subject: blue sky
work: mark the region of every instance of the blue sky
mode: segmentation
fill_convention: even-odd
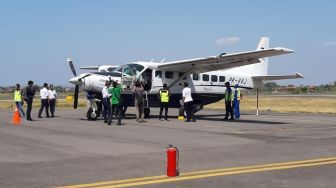
[[[29,0],[0,0],[0,50],[1,74],[0,85],[5,86],[20,83],[25,85],[28,80],[33,80],[40,85],[44,82],[53,83],[59,85],[69,85],[67,81],[72,75],[66,62],[67,57],[72,57],[76,67],[88,65],[107,64],[117,65],[140,60],[149,61],[153,59],[160,62],[163,57],[168,61],[216,55],[222,52],[235,52],[251,50],[255,49],[260,36],[269,36],[272,48],[279,46],[294,49],[296,53],[288,55],[270,58],[269,69],[269,74],[290,74],[294,72],[299,72],[305,75],[305,79],[277,82],[281,84],[310,85],[326,84],[336,80],[335,72],[336,68],[336,1],[308,1],[292,1],[288,0],[276,1],[263,0],[251,1],[238,0],[234,1],[200,0],[191,1],[181,0],[160,1],[156,0],[122,0],[118,1],[98,0]]]

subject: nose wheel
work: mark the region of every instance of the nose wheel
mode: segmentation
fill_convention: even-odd
[[[96,121],[98,117],[100,114],[99,115],[98,111],[94,110],[91,108],[87,111],[86,115],[88,120],[91,121]]]

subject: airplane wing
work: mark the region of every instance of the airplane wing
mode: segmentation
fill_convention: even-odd
[[[99,66],[83,66],[85,67],[80,67],[80,69],[87,70],[98,70]]]
[[[231,68],[238,67],[251,64],[258,63],[260,62],[259,58],[262,58],[280,55],[291,53],[295,52],[290,49],[279,47],[275,48],[271,48],[263,50],[250,51],[238,53],[227,54],[223,53],[218,56],[214,56],[202,58],[184,60],[180,61],[176,61],[159,64],[158,68],[169,71],[177,71],[195,73],[199,73],[212,71]]]
[[[305,77],[301,74],[296,72],[295,74],[291,75],[274,75],[258,76],[254,76],[251,78],[255,80],[266,81],[279,80],[288,79],[292,79],[303,78]]]

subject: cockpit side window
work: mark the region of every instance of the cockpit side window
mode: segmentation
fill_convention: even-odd
[[[158,78],[162,78],[162,71],[155,71],[155,77]]]
[[[125,65],[120,67],[115,71],[120,72],[122,72],[124,69],[124,74],[131,76],[136,75],[137,75],[145,68],[141,65],[137,64],[127,64],[129,65]]]

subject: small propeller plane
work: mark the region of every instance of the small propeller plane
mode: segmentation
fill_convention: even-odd
[[[246,89],[259,88],[265,81],[287,79],[304,78],[299,72],[292,75],[268,75],[268,57],[294,53],[291,49],[281,47],[269,48],[269,37],[261,37],[256,50],[229,54],[224,53],[214,56],[161,63],[153,62],[134,62],[119,66],[112,71],[84,73],[77,76],[71,59],[67,60],[75,77],[71,78],[69,82],[76,85],[74,99],[74,108],[77,108],[79,85],[83,90],[92,92],[97,99],[101,99],[101,93],[106,81],[118,81],[124,90],[123,95],[123,103],[127,106],[134,106],[134,98],[132,92],[133,85],[136,80],[142,80],[145,91],[145,116],[149,116],[150,112],[150,107],[159,107],[160,104],[157,95],[159,89],[163,87],[163,83],[166,83],[171,92],[169,107],[180,107],[181,94],[184,82],[188,82],[192,90],[192,96],[194,101],[194,105],[197,110],[201,110],[204,105],[210,104],[224,99],[225,82],[230,82],[231,85],[238,84],[240,88]],[[90,120],[95,120],[98,114],[94,113],[89,117],[93,109],[89,109],[87,115]]]

